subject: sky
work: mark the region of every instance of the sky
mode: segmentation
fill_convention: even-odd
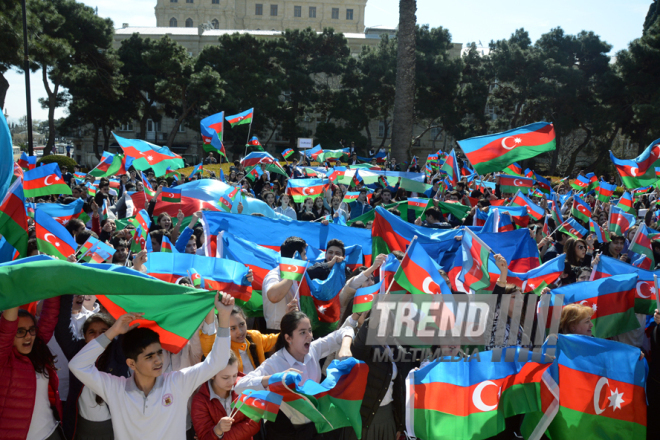
[[[611,55],[627,47],[629,42],[641,36],[642,28],[651,0],[556,0],[552,2],[516,0],[417,0],[417,20],[419,24],[428,24],[432,27],[443,27],[449,29],[453,41],[459,43],[480,42],[486,47],[490,41],[508,38],[516,29],[523,28],[529,32],[532,42],[555,27],[562,27],[567,34],[576,34],[583,30],[593,31],[613,47]],[[127,23],[131,26],[156,26],[154,8],[157,0],[82,0],[85,4],[98,8],[98,15],[113,19],[116,29]],[[23,74],[15,70],[5,74],[10,86],[5,105],[11,123],[26,115],[25,82]],[[398,0],[368,0],[365,15],[365,26],[381,25],[394,28],[398,23]],[[46,96],[42,82],[41,71],[31,75],[32,109],[33,120],[46,120],[47,110],[41,109],[38,99]],[[65,108],[56,109],[55,118],[66,116]]]

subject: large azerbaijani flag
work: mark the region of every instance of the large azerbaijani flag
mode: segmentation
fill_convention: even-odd
[[[343,427],[352,427],[355,431],[357,438],[361,438],[362,432],[362,419],[359,411],[365,392],[369,367],[363,362],[351,357],[342,361],[333,360],[327,370],[326,379],[319,384],[310,379],[301,386],[302,377],[297,373],[288,371],[270,376],[268,387],[270,391],[282,396],[284,405],[310,419],[315,425],[318,433],[324,433]]]
[[[97,166],[88,173],[96,178],[107,177],[114,175],[128,174],[128,170],[131,166],[134,158],[126,155],[117,155],[104,151],[101,160]]]
[[[233,127],[239,125],[247,124],[251,124],[252,122],[254,108],[250,109],[235,115],[227,116],[226,119],[231,125]]]
[[[530,178],[509,176],[507,175],[499,175],[499,181],[500,189],[502,193],[508,193],[515,194],[518,190],[525,194],[528,194],[530,189],[533,188],[534,180]]]
[[[465,233],[461,241],[461,248],[463,263],[459,278],[465,287],[475,291],[489,288],[491,283],[489,272],[489,256],[491,252],[490,248],[469,229],[464,229]]]
[[[203,147],[205,152],[216,152],[226,157],[225,150],[223,143],[223,135],[224,111],[205,118],[200,121],[200,127],[203,143]]]
[[[16,179],[10,187],[0,206],[0,233],[6,240],[9,244],[15,248],[21,257],[27,256],[28,230],[27,214],[25,209],[22,182],[20,179]]]
[[[24,173],[23,188],[23,193],[25,197],[37,197],[45,195],[58,194],[72,194],[71,189],[63,180],[58,164],[54,162],[28,171]]]
[[[541,382],[550,365],[533,362],[502,362],[492,359],[494,351],[480,352],[480,360],[452,362],[432,362],[422,368],[412,370],[406,378],[406,428],[408,435],[422,439],[445,440],[479,440],[493,437],[505,429],[505,418],[520,414],[542,412]],[[518,359],[519,348],[510,348],[514,355],[511,359]]]
[[[35,224],[35,229],[37,241],[37,248],[42,252],[60,259],[64,260],[68,257],[75,254],[77,246],[76,242],[67,229],[43,211],[36,209],[34,218]]]
[[[164,175],[171,169],[177,169],[185,167],[182,157],[170,151],[168,147],[155,145],[143,140],[124,138],[112,133],[119,144],[127,158],[131,157],[133,160],[132,164],[135,169],[143,171],[151,168],[157,177]]]
[[[552,151],[556,148],[555,133],[553,125],[545,122],[538,122],[500,133],[476,137],[458,141],[459,145],[477,173],[484,175],[489,173],[503,170],[509,165],[518,161],[534,157],[545,152]]]
[[[660,166],[660,138],[650,144],[637,158],[631,159],[617,159],[610,150],[610,157],[622,179],[623,183],[627,188],[632,189],[654,184],[658,179],[655,172],[655,167]]]
[[[605,439],[634,440],[647,438],[646,433],[647,409],[645,387],[648,367],[645,359],[640,359],[640,350],[636,347],[613,341],[580,335],[566,335],[560,334],[557,341],[556,358],[548,371],[558,385],[558,411],[545,433],[550,439]],[[536,425],[541,413],[526,414],[522,434],[529,439],[529,433]],[[541,388],[541,399],[544,404],[552,397]]]
[[[555,306],[557,295],[564,295],[563,304],[581,304],[592,308],[594,312],[592,318],[593,326],[593,335],[598,338],[608,338],[639,328],[639,323],[635,315],[635,300],[638,278],[637,274],[629,273],[592,281],[572,284],[552,290],[551,306]]]
[[[627,230],[634,226],[636,222],[636,218],[634,215],[625,213],[623,210],[615,206],[610,206],[610,212],[608,222],[608,230],[614,233],[619,236],[624,236]]]

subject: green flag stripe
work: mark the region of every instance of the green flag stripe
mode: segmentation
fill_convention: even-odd
[[[517,147],[509,152],[487,162],[472,164],[476,172],[483,175],[492,172],[501,171],[511,164],[529,158],[533,157],[545,152],[552,151],[556,148],[556,142],[553,138],[553,140],[545,144],[534,146]]]
[[[600,338],[607,338],[621,334],[639,328],[639,323],[635,316],[633,307],[623,312],[600,317],[592,319],[593,325],[593,336]]]
[[[11,216],[4,212],[0,211],[0,233],[7,241],[10,244],[17,250],[18,250],[21,257],[25,257],[27,250],[28,234]]]
[[[39,251],[48,255],[52,256],[61,260],[66,260],[66,256],[64,256],[58,248],[47,241],[37,238],[37,247]]]
[[[646,427],[636,423],[581,412],[564,407],[560,407],[559,411],[548,429],[552,439],[566,438],[577,439],[612,439],[616,438],[639,439],[646,439]]]
[[[52,184],[44,187],[30,190],[24,189],[24,197],[36,197],[45,195],[60,194],[72,195],[71,189],[68,185],[64,184]]]

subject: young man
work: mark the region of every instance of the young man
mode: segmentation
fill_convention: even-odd
[[[317,279],[326,280],[330,273],[334,265],[334,264],[343,262],[345,255],[345,247],[343,241],[336,239],[332,239],[326,244],[327,248],[325,254],[325,258],[324,262],[316,263],[309,267],[307,271],[311,279]]]
[[[360,216],[372,210],[373,209],[367,200],[368,188],[362,188],[359,195],[357,200],[353,202],[348,205],[350,209],[350,218],[351,220]]]
[[[178,440],[186,438],[186,417],[189,398],[198,387],[210,379],[227,365],[230,347],[229,319],[235,301],[230,295],[217,293],[215,303],[218,313],[219,326],[213,348],[204,362],[182,370],[163,374],[163,353],[158,334],[147,328],[135,328],[139,324],[129,325],[141,317],[141,313],[129,313],[120,317],[106,333],[91,341],[70,361],[69,368],[80,381],[106,402],[111,413],[115,438],[128,440],[167,439]],[[126,357],[126,362],[132,372],[132,378],[118,377],[98,371],[95,364],[97,359],[114,338],[122,334],[126,334],[122,341],[122,348]]]

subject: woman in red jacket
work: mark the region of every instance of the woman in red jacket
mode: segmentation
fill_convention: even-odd
[[[0,320],[0,434],[3,440],[64,440],[59,423],[61,419],[62,410],[58,392],[58,378],[54,365],[54,358],[46,344],[51,339],[57,321],[60,301],[59,297],[45,300],[39,323],[29,312],[13,308],[4,311]]]
[[[191,415],[195,432],[199,440],[216,440],[220,438],[224,440],[252,440],[252,436],[258,433],[260,429],[260,424],[253,421],[239,411],[232,417],[227,416],[232,413],[231,404],[239,397],[232,391],[238,376],[238,360],[234,352],[230,351],[228,365],[221,371],[205,384],[201,386],[197,394],[193,397]]]

